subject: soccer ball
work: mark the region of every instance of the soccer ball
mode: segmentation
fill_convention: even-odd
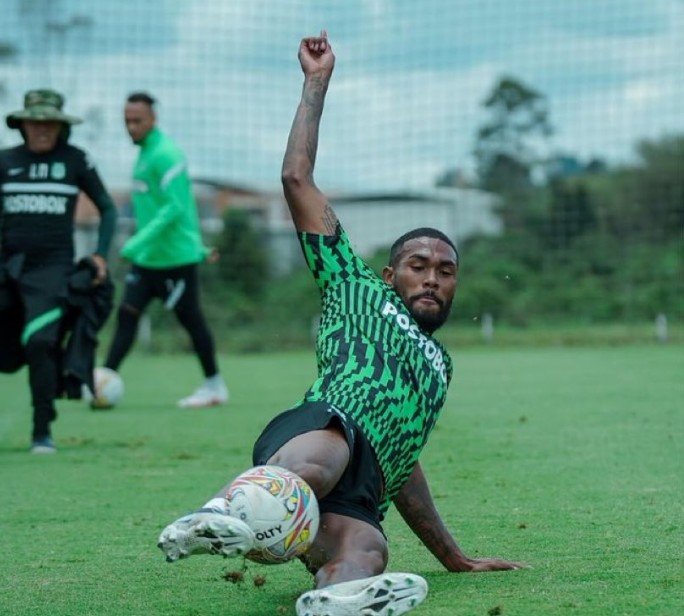
[[[83,386],[83,398],[90,403],[91,408],[96,409],[108,409],[113,407],[120,402],[124,393],[124,384],[120,375],[114,370],[104,367],[97,367],[94,371],[94,379],[95,395],[93,396],[87,387]]]
[[[283,468],[271,465],[253,467],[240,475],[231,484],[225,496],[229,515],[241,519],[254,531],[256,538],[254,548],[245,556],[250,560],[264,564],[276,564],[285,562],[305,553],[313,542],[319,527],[319,511],[316,498],[310,486],[297,475]]]

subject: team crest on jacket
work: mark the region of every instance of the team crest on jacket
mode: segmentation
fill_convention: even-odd
[[[50,174],[52,179],[59,180],[63,179],[66,175],[66,165],[62,162],[54,162],[51,166]]]

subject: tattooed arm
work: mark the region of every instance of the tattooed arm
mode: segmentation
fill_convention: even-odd
[[[328,85],[334,68],[335,58],[327,39],[327,35],[324,30],[320,36],[302,39],[299,50],[299,61],[305,76],[301,99],[291,128],[282,167],[282,181],[285,195],[296,230],[319,234],[334,235],[337,225],[337,219],[325,196],[314,183],[313,174],[318,145],[319,127]]]
[[[417,463],[412,474],[399,493],[394,499],[394,503],[403,518],[414,533],[447,570],[457,572],[473,572],[507,570],[522,568],[524,564],[493,558],[472,559],[466,556],[461,550],[443,523],[434,505],[425,476],[419,463]]]

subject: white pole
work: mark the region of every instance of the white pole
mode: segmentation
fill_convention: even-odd
[[[493,340],[494,330],[494,321],[493,316],[489,313],[484,313],[482,316],[481,325],[481,329],[483,338],[485,342],[489,343]]]
[[[663,313],[659,313],[656,317],[655,321],[656,337],[660,342],[667,342],[668,338],[668,327],[667,316]]]
[[[139,321],[137,334],[137,338],[140,343],[144,348],[149,350],[152,340],[152,325],[150,316],[146,314],[141,316]]]

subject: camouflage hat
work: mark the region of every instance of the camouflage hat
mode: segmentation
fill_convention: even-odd
[[[80,118],[64,114],[62,110],[64,103],[64,97],[56,91],[48,89],[29,90],[25,95],[24,100],[24,109],[11,113],[6,116],[6,123],[9,128],[16,129],[20,128],[22,120],[43,121],[55,121],[70,125],[77,124],[83,122]]]

